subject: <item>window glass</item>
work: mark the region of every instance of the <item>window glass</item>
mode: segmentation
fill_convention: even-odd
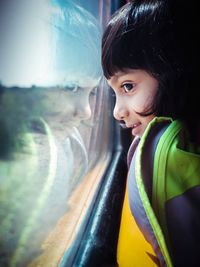
[[[112,144],[110,137],[110,127],[111,113],[109,105],[108,92],[103,84],[100,59],[101,47],[101,33],[102,1],[27,0],[1,1],[0,12],[0,35],[2,36],[0,46],[0,266],[58,266],[64,253],[70,246],[75,238],[82,221],[110,159]]]

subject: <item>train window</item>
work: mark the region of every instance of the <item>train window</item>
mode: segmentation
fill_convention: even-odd
[[[88,208],[96,192],[111,157],[112,141],[110,133],[111,121],[111,110],[109,106],[109,94],[101,80],[100,53],[101,29],[99,17],[100,11],[99,1],[30,1],[19,0],[13,1],[1,2],[0,34],[4,37],[0,45],[0,125],[0,237],[0,266],[57,266],[74,240]]]

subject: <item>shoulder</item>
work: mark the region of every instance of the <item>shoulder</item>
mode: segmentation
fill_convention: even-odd
[[[153,187],[153,191],[166,192],[165,200],[167,200],[182,194],[189,189],[200,184],[200,153],[198,153],[198,148],[191,143],[188,138],[188,133],[184,125],[180,121],[167,118],[155,118],[147,128],[141,139],[138,149],[136,164],[138,164],[141,170],[142,178],[148,175],[147,171],[152,171]]]

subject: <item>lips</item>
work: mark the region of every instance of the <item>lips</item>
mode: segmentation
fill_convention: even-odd
[[[140,125],[142,124],[139,122],[135,124],[133,124],[132,128],[135,128],[139,126]]]
[[[129,129],[127,128],[131,129],[129,128],[134,129],[136,128],[140,125],[142,124],[140,122],[133,124],[127,124],[124,122],[120,122],[120,126],[124,129]]]
[[[126,124],[126,127],[129,128],[134,128],[138,127],[141,123],[139,121],[138,123],[132,124]]]

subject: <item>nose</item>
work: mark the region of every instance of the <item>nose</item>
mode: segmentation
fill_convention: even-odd
[[[116,120],[123,120],[129,116],[129,112],[125,104],[120,102],[116,100],[115,106],[113,112],[113,116],[114,116]]]
[[[82,119],[86,120],[91,118],[92,113],[91,110],[89,103],[84,109],[83,115]]]

